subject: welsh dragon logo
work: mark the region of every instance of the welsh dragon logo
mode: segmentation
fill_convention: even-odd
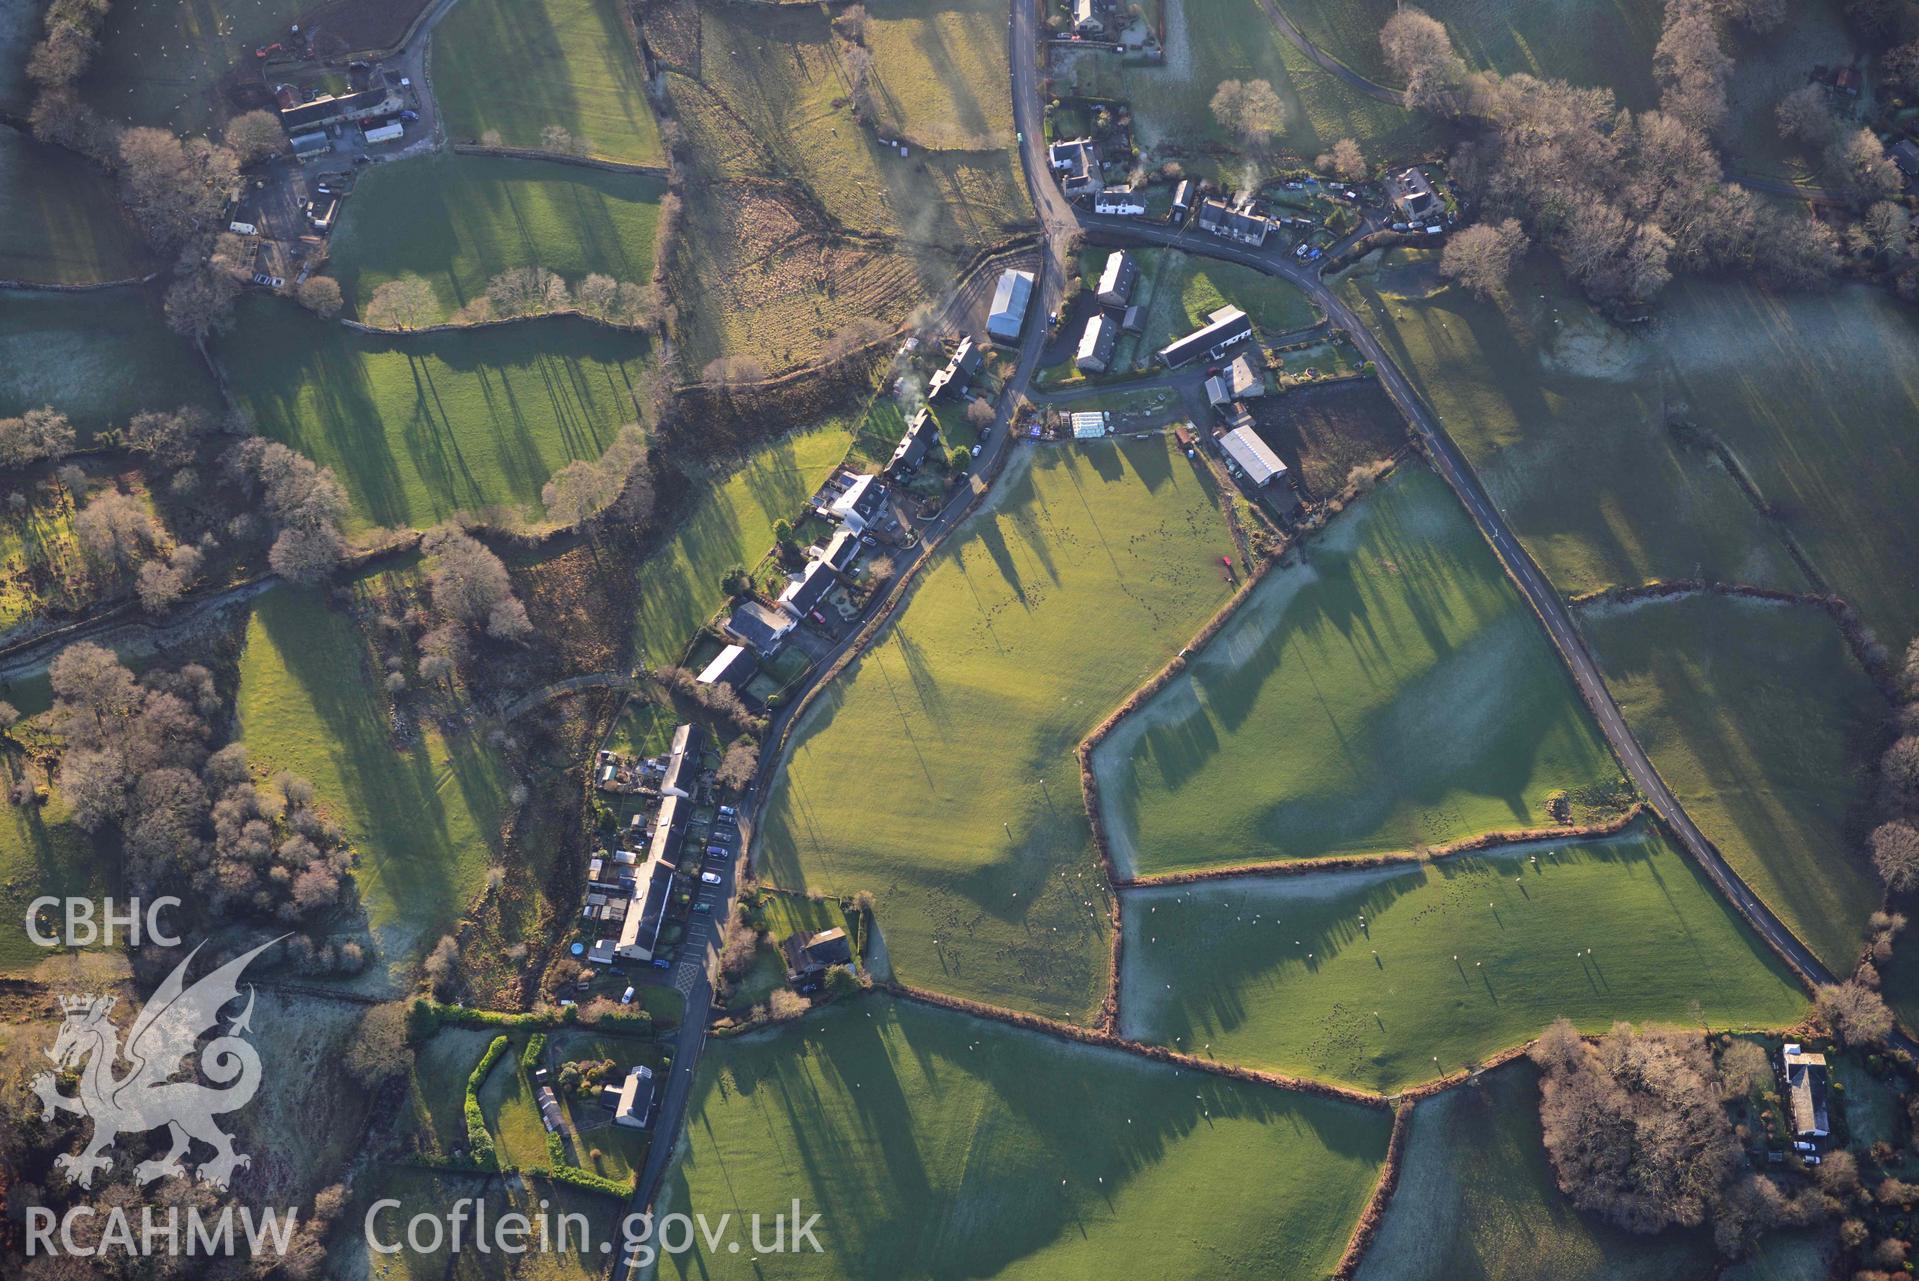
[[[212,1119],[245,1106],[256,1094],[261,1078],[261,1057],[241,1034],[249,1032],[254,990],[248,985],[246,1006],[221,1034],[198,1050],[198,1071],[222,1089],[174,1078],[206,1032],[214,1030],[221,1010],[239,997],[238,978],[253,958],[280,940],[275,939],[226,963],[189,987],[184,978],[198,947],[163,981],[133,1023],[123,1050],[108,1015],[117,998],[94,996],[62,997],[63,1023],[49,1056],[63,1071],[84,1062],[77,1097],[58,1093],[56,1072],[42,1072],[31,1085],[43,1105],[43,1120],[65,1110],[94,1120],[92,1139],[79,1155],[63,1154],[54,1161],[71,1183],[90,1188],[94,1174],[113,1165],[107,1151],[120,1136],[167,1127],[173,1145],[162,1159],[139,1162],[134,1172],[139,1184],[188,1173],[180,1159],[196,1138],[216,1152],[194,1171],[200,1179],[224,1190],[236,1170],[251,1165],[249,1156],[235,1152],[232,1139]],[[118,1059],[132,1066],[124,1076],[114,1076]]]

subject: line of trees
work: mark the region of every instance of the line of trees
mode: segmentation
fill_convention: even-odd
[[[662,292],[657,285],[620,281],[601,273],[589,273],[575,286],[545,267],[529,266],[501,272],[488,281],[484,293],[470,300],[444,323],[472,324],[498,318],[537,315],[574,310],[616,324],[659,329],[664,315]],[[442,322],[444,310],[430,281],[409,272],[378,285],[366,304],[363,317],[366,323],[380,328],[415,329]],[[338,310],[337,285],[331,296],[334,311]]]

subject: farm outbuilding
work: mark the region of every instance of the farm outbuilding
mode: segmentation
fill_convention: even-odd
[[[1228,458],[1256,488],[1262,488],[1285,477],[1288,470],[1286,465],[1268,445],[1249,427],[1238,427],[1221,437],[1222,448]]]
[[[1093,313],[1088,319],[1076,351],[1075,367],[1082,372],[1095,373],[1104,372],[1109,368],[1112,354],[1118,337],[1118,326],[1110,315],[1102,311]]]
[[[1008,343],[1016,343],[1020,337],[1033,294],[1035,279],[1033,272],[1009,269],[1001,273],[996,287],[992,307],[987,324],[988,333],[994,339]]]
[[[1122,249],[1109,255],[1102,271],[1097,292],[1097,299],[1102,306],[1115,307],[1125,307],[1129,302],[1139,273],[1137,263],[1130,254]]]
[[[1250,319],[1237,306],[1227,305],[1211,313],[1205,326],[1169,344],[1158,352],[1159,359],[1170,368],[1177,368],[1203,356],[1217,357],[1232,347],[1249,339],[1252,332]]]

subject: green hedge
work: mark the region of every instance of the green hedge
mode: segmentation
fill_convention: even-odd
[[[547,1039],[545,1033],[536,1033],[530,1038],[521,1055],[521,1068],[529,1077],[538,1067],[545,1048]]]
[[[493,1140],[485,1124],[483,1113],[477,1095],[486,1077],[508,1046],[509,1038],[504,1034],[494,1038],[469,1076],[465,1093],[464,1112],[470,1158],[477,1167],[490,1170],[499,1169],[498,1157]]]

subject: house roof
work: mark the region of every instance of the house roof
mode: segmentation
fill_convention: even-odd
[[[1240,426],[1227,433],[1222,439],[1222,446],[1228,456],[1255,486],[1263,486],[1285,475],[1288,467],[1249,426]]]
[[[888,473],[917,467],[938,436],[938,426],[929,409],[922,407],[911,420],[905,433],[896,448],[887,466]]]
[[[875,474],[863,474],[854,479],[829,507],[829,514],[842,519],[850,514],[859,516],[863,520],[869,517],[880,508],[884,500],[884,490]]]
[[[654,1093],[654,1080],[652,1071],[644,1065],[634,1065],[618,1088],[614,1109],[615,1118],[644,1126],[650,1118]]]
[[[1130,295],[1138,274],[1137,264],[1125,250],[1119,250],[1109,255],[1105,263],[1099,283],[1097,293],[1102,303],[1111,301],[1123,304]]]
[[[1092,359],[1104,364],[1110,357],[1118,336],[1118,326],[1106,312],[1095,312],[1088,319],[1077,348],[1076,360],[1081,362]]]
[[[1170,366],[1176,367],[1209,352],[1218,345],[1229,342],[1251,332],[1251,323],[1245,313],[1235,306],[1228,305],[1213,312],[1207,324],[1161,349],[1158,356]]]
[[[756,656],[742,644],[732,644],[725,647],[698,675],[697,682],[701,684],[728,684],[738,691],[757,673],[758,667]]]
[[[727,622],[726,629],[741,640],[764,653],[773,649],[795,624],[792,620],[754,600],[749,600],[736,607]]]
[[[1253,367],[1252,361],[1242,353],[1229,363],[1224,374],[1233,400],[1251,394],[1263,394],[1265,386],[1261,372]]]
[[[703,766],[703,757],[706,746],[706,735],[703,727],[692,723],[686,723],[677,727],[670,751],[668,763],[660,784],[661,790],[670,794],[676,792],[690,794]]]
[[[851,963],[853,958],[850,942],[844,929],[836,927],[819,933],[796,932],[780,942],[780,949],[791,973],[808,973],[831,965]]]
[[[790,581],[779,597],[780,606],[797,617],[802,617],[813,610],[838,581],[830,568],[820,560],[810,560],[795,578]]]
[[[857,557],[860,545],[858,532],[842,528],[837,530],[824,545],[816,545],[810,549],[812,554],[837,572],[843,572],[849,568]]]
[[[992,336],[1008,339],[1016,339],[1021,331],[1034,288],[1033,272],[1008,269],[1002,273],[997,283],[987,328]]]
[[[1173,199],[1173,206],[1181,208],[1190,208],[1194,185],[1194,181],[1190,178],[1181,180],[1175,188]]]
[[[1828,1069],[1824,1054],[1802,1052],[1797,1045],[1787,1045],[1782,1057],[1795,1133],[1804,1136],[1823,1137],[1829,1133],[1827,1109],[1827,1089]]]
[[[1894,162],[1908,177],[1919,176],[1919,145],[1909,138],[1903,138],[1888,150]]]
[[[319,126],[345,117],[376,113],[385,109],[390,92],[383,81],[364,90],[344,95],[325,97],[281,111],[279,119],[287,132]]]

